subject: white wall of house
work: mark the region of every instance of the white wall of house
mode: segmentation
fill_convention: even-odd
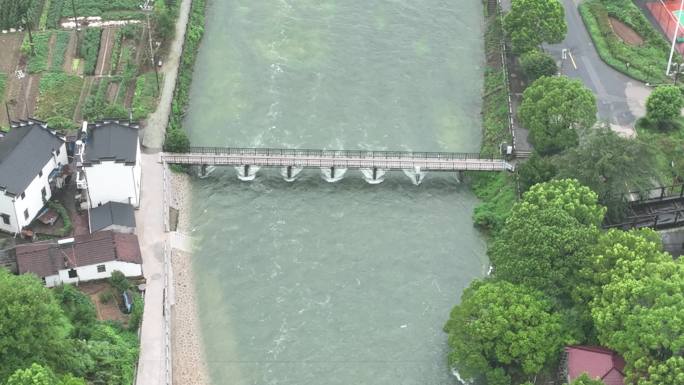
[[[133,263],[118,261],[112,261],[104,263],[92,265],[82,266],[75,269],[77,273],[77,277],[69,278],[69,269],[60,270],[58,274],[53,276],[45,277],[45,283],[48,288],[62,284],[83,282],[101,279],[105,279],[111,277],[112,272],[116,270],[120,271],[127,277],[135,277],[142,276],[142,265]],[[104,271],[98,273],[98,266],[104,266]]]
[[[0,214],[5,214],[9,215],[10,224],[5,224],[0,216],[0,229],[12,233],[16,233],[33,221],[44,206],[42,190],[45,187],[45,200],[49,200],[52,195],[48,179],[50,173],[56,168],[68,164],[66,145],[63,143],[60,148],[59,155],[55,153],[34,178],[24,192],[23,196],[20,194],[16,196],[9,196],[0,192]],[[24,215],[27,211],[28,216]]]
[[[91,209],[110,202],[127,203],[139,208],[140,197],[141,173],[140,147],[138,143],[136,157],[136,163],[133,165],[111,161],[103,161],[100,163],[84,166]]]

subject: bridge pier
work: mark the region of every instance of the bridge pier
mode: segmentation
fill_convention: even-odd
[[[257,166],[245,165],[237,166],[235,168],[237,172],[238,179],[242,181],[250,181],[254,180],[258,171],[261,168]]]
[[[457,171],[455,176],[456,180],[458,183],[462,183],[464,181],[465,175],[463,171]]]
[[[281,170],[281,174],[284,178],[285,181],[289,182],[293,182],[296,180],[303,169],[302,167],[290,166],[286,166],[288,167],[283,167]]]
[[[200,164],[198,168],[198,177],[202,179],[207,178],[216,168],[215,166],[211,166],[206,164]]]
[[[421,171],[420,167],[417,166],[412,169],[404,169],[403,171],[411,180],[413,184],[417,186],[421,184],[425,177],[426,173],[427,172]]]
[[[384,180],[384,176],[387,171],[376,167],[371,169],[360,169],[367,183],[372,184],[381,184]]]
[[[335,183],[343,178],[347,170],[346,168],[338,168],[332,167],[321,168],[323,177],[323,179],[330,183]]]

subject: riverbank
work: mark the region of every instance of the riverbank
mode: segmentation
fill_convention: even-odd
[[[175,302],[172,313],[172,325],[173,371],[174,383],[186,385],[207,385],[211,383],[206,365],[204,354],[194,278],[191,249],[182,250],[175,247],[172,252],[172,261]],[[171,172],[169,176],[170,184],[170,206],[179,208],[179,219],[177,233],[184,234],[191,234],[191,184],[190,176],[184,173],[177,173]]]

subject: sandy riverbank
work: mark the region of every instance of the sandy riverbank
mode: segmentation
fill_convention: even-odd
[[[175,304],[173,308],[172,332],[173,360],[173,383],[180,385],[210,385],[210,379],[204,357],[198,305],[196,300],[192,266],[192,253],[174,248],[172,255],[173,278],[175,294]],[[178,231],[185,234],[190,234],[191,226],[190,222],[191,194],[190,178],[188,175],[169,172],[170,190],[170,204],[180,210],[179,216]]]

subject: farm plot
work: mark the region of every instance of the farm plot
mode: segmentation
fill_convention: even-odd
[[[63,73],[48,73],[43,75],[40,81],[38,100],[35,114],[38,118],[46,120],[52,127],[59,129],[67,129],[76,127],[72,120],[83,84],[83,79],[77,76],[68,75]]]
[[[47,26],[50,28],[57,28],[62,19],[73,17],[73,10],[75,7],[77,16],[99,16],[106,20],[140,19],[143,15],[140,8],[144,1],[139,0],[111,0],[107,1],[97,0],[73,0],[73,7],[71,1],[59,0],[51,0],[47,15]]]

